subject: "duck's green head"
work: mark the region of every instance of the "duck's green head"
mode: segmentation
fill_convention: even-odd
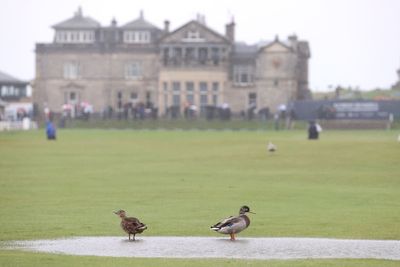
[[[256,213],[252,212],[251,212],[249,207],[247,206],[242,206],[240,209],[239,214],[251,213],[254,214]]]

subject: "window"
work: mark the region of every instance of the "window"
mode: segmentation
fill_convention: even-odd
[[[153,103],[151,101],[151,92],[147,91],[146,94],[146,108],[151,108],[153,107]]]
[[[173,106],[175,106],[180,107],[181,99],[180,93],[181,87],[181,83],[179,81],[175,81],[172,83],[173,95]]]
[[[186,99],[188,103],[193,104],[194,102],[194,83],[192,82],[186,82]]]
[[[167,112],[169,106],[168,95],[168,84],[167,82],[163,82],[163,87],[164,95],[163,93],[164,99],[164,111]]]
[[[217,48],[212,48],[212,60],[214,65],[218,65],[219,63],[220,58],[219,49]]]
[[[182,48],[178,47],[174,47],[172,51],[173,53],[172,58],[174,65],[177,65],[181,63],[182,57]]]
[[[200,82],[199,86],[200,90],[200,93],[203,94],[207,94],[208,89],[207,82]]]
[[[213,105],[216,106],[218,105],[218,97],[219,87],[219,83],[217,82],[213,82],[212,85],[213,97],[212,95],[213,99]]]
[[[206,64],[208,56],[208,49],[206,48],[200,48],[199,51],[199,60],[201,64]]]
[[[187,31],[183,39],[181,40],[184,42],[203,42],[204,40],[205,39],[200,36],[200,32],[196,30],[191,30]]]
[[[219,83],[217,82],[213,82],[212,85],[213,92],[216,93],[219,91]]]
[[[218,96],[219,95],[215,94],[213,96],[213,104],[214,106],[218,106]]]
[[[80,77],[80,66],[78,62],[68,62],[64,64],[64,70],[63,77],[66,79],[72,80],[77,79]]]
[[[208,89],[207,82],[201,82],[199,83],[200,97],[200,112],[205,112],[205,108],[208,104]]]
[[[195,58],[195,49],[193,47],[189,47],[185,49],[185,59],[187,63]]]
[[[133,102],[135,102],[138,98],[138,94],[135,92],[131,92],[130,96],[130,100]]]
[[[180,82],[175,81],[172,83],[173,89],[174,94],[180,94]]]
[[[141,77],[141,66],[140,62],[132,62],[127,64],[126,63],[125,72],[125,77],[128,79],[137,79]]]
[[[208,104],[208,95],[200,95],[200,104],[201,112],[204,112],[205,110],[205,108]]]
[[[149,43],[151,38],[149,37],[151,36],[149,31],[124,31],[123,35],[123,39],[125,43]]]
[[[74,91],[65,91],[64,94],[64,104],[71,104],[75,105],[75,104],[79,103],[79,99],[80,97],[78,92]]]
[[[236,85],[243,86],[252,85],[254,81],[253,68],[251,65],[235,65],[233,68],[233,72],[234,84]]]
[[[199,39],[200,37],[200,33],[197,31],[188,31],[187,34],[187,38],[190,39]]]
[[[194,89],[194,83],[192,82],[186,82],[186,89],[187,93],[193,93]]]
[[[256,108],[257,106],[257,94],[255,93],[249,93],[248,98],[248,106],[251,108]]]
[[[4,85],[1,88],[1,96],[19,96],[21,92],[20,93],[20,89],[11,85],[8,86]]]
[[[118,92],[117,93],[117,105],[118,109],[121,109],[122,107],[122,99],[123,95],[121,91],[120,91]]]
[[[180,101],[181,103],[180,99],[180,95],[173,95],[173,106],[181,107],[180,106]]]

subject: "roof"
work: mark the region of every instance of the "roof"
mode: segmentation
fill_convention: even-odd
[[[249,45],[243,42],[236,42],[234,45],[234,51],[235,53],[246,54],[257,53],[258,49],[259,48],[257,44],[255,45]]]
[[[74,15],[73,17],[57,24],[53,26],[53,28],[58,29],[95,29],[101,27],[100,23],[93,19],[89,17],[85,17],[83,16],[81,8],[78,8],[78,10]]]
[[[141,10],[139,18],[132,21],[122,26],[122,28],[127,29],[134,29],[149,30],[160,29],[144,19],[143,13]]]
[[[253,45],[249,45],[243,42],[235,42],[233,49],[232,60],[234,64],[255,64],[256,56],[257,56],[258,48],[257,44]]]
[[[222,39],[224,42],[228,43],[232,42],[225,37],[227,36],[222,35],[205,25],[205,24],[195,20],[191,20],[185,24],[171,32],[170,32],[162,37],[162,39],[164,39],[168,37],[173,35],[186,27],[188,27],[188,25],[193,24],[202,28],[206,31]]]
[[[290,50],[292,50],[293,49],[290,43],[286,41],[281,41],[278,36],[276,36],[274,41],[266,42],[267,41],[262,41],[259,43],[259,47],[260,49],[264,49],[270,47],[275,44],[279,44],[284,47]]]
[[[25,82],[20,80],[10,75],[0,71],[0,82],[15,83],[27,83]]]

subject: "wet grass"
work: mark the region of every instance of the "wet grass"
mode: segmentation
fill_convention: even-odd
[[[255,211],[250,228],[238,236],[266,237],[283,236],[376,239],[400,239],[400,193],[400,143],[396,143],[397,131],[341,131],[323,132],[321,141],[307,141],[304,131],[277,132],[269,131],[166,131],[64,130],[58,132],[58,141],[46,142],[43,131],[0,133],[0,240],[40,239],[73,236],[124,235],[119,228],[119,220],[111,211],[121,209],[142,219],[150,227],[143,235],[209,236],[214,235],[207,227],[225,216],[236,213],[240,205],[247,204]],[[99,261],[106,267],[126,262],[138,266],[183,266],[236,265],[236,261],[198,260],[101,259],[90,257],[77,257],[1,251],[0,266],[15,265],[38,261],[37,266],[56,261],[69,262],[75,266]],[[378,266],[372,261],[341,261],[329,260],[325,261],[310,261],[268,262],[268,266]],[[276,155],[268,155],[265,148],[268,139],[279,145]],[[242,265],[265,266],[265,262],[252,261]],[[379,266],[395,266],[389,261],[379,261]]]
[[[180,266],[205,267],[215,266],[222,267],[228,266],[283,267],[343,267],[347,266],[356,267],[395,267],[399,266],[398,261],[382,260],[317,260],[287,260],[283,261],[271,260],[267,261],[255,260],[237,260],[207,259],[163,259],[125,258],[103,257],[75,256],[68,256],[28,252],[12,251],[0,251],[0,266],[44,266],[56,266],[60,267],[69,266],[79,267],[96,266],[106,267],[117,266],[147,266],[180,267]]]

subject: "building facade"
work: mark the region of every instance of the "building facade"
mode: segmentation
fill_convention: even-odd
[[[32,100],[30,97],[28,92],[29,88],[29,82],[18,79],[6,73],[0,71],[0,120],[21,120],[27,116],[31,117],[33,112]]]
[[[199,17],[172,31],[169,28],[169,22],[165,21],[163,30],[145,20],[142,11],[139,18],[119,27],[114,19],[109,26],[102,26],[90,17],[83,16],[80,8],[71,18],[53,26],[55,33],[53,43],[36,43],[36,77],[34,83],[33,97],[40,111],[47,107],[56,112],[61,112],[63,105],[78,105],[82,102],[89,102],[93,107],[95,112],[102,112],[107,109],[122,112],[127,105],[134,106],[142,103],[146,106],[156,107],[159,115],[167,114],[172,108],[181,113],[189,106],[195,106],[201,113],[208,106],[229,106],[234,113],[253,107],[257,109],[268,108],[273,111],[281,104],[308,97],[308,61],[310,57],[308,42],[298,40],[296,36],[290,36],[286,41],[276,40],[250,45],[235,41],[235,22],[227,23],[225,34],[220,34],[207,26],[203,18]]]

